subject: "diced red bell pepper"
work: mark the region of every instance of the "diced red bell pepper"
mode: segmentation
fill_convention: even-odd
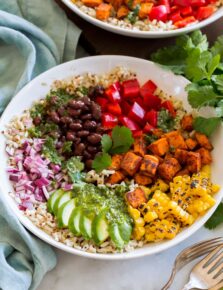
[[[199,9],[198,9],[196,18],[200,21],[207,18],[213,14],[214,12],[214,7],[212,6],[207,6],[205,7],[199,7]]]
[[[110,86],[116,90],[118,90],[120,92],[122,88],[122,86],[120,82],[118,81],[114,83]]]
[[[168,0],[159,0],[159,5],[163,5],[166,6],[167,10],[167,13],[170,13],[170,1]]]
[[[175,5],[174,5],[170,7],[170,11],[171,13],[174,12],[179,11],[179,7]]]
[[[173,23],[174,23],[183,19],[180,14],[180,11],[176,11],[176,12],[171,13],[169,17],[170,21],[171,19]]]
[[[152,81],[150,80],[146,82],[140,89],[140,93],[143,98],[146,97],[153,95],[157,87],[155,83]]]
[[[129,118],[138,123],[141,124],[143,121],[146,113],[144,109],[136,102],[134,102],[134,104],[132,106],[128,115]]]
[[[154,6],[151,10],[149,14],[149,18],[151,21],[154,20],[166,22],[167,21],[167,17],[168,11],[166,6],[164,5],[157,5],[159,6]]]
[[[200,7],[206,5],[206,0],[190,0],[191,4],[191,6]]]
[[[151,96],[144,97],[144,106],[148,109],[152,109],[159,110],[161,106],[161,99],[157,96],[153,95],[149,95]]]
[[[136,79],[131,79],[133,80],[128,80],[123,82],[122,84],[123,90],[122,89],[123,94],[123,97],[127,99],[133,99],[138,97],[139,95],[140,90],[140,86],[138,80]]]
[[[149,124],[156,128],[157,127],[158,117],[158,112],[155,110],[150,110],[150,111],[146,113],[145,120],[147,122],[149,122]]]
[[[107,106],[107,111],[112,114],[116,116],[120,116],[122,113],[122,111],[120,105],[117,103],[109,103]]]
[[[102,116],[102,127],[108,129],[112,129],[114,127],[118,124],[118,118],[115,116],[109,113],[103,113]]]
[[[175,0],[173,1],[174,5],[185,7],[192,5],[191,4],[190,0]]]
[[[172,117],[176,117],[176,112],[174,108],[173,103],[170,101],[164,101],[161,105],[162,107],[169,111],[169,112]]]
[[[119,120],[122,124],[123,125],[127,127],[132,131],[138,131],[140,129],[138,125],[134,121],[129,118],[125,116],[121,116],[119,119]]]
[[[197,21],[194,16],[189,16],[187,17],[182,20],[175,22],[174,25],[179,28],[182,28],[188,25],[189,24]]]
[[[143,109],[144,107],[144,102],[142,98],[143,97],[137,97],[139,98],[135,99],[135,103],[136,101]]]
[[[136,130],[138,131],[133,131],[133,136],[134,138],[141,137],[143,135],[143,131],[141,130]]]
[[[120,102],[121,100],[121,96],[119,91],[112,86],[110,86],[107,90],[106,88],[105,94],[108,98],[110,102]]]
[[[127,102],[128,101],[122,100],[121,105],[122,111],[124,115],[128,115],[131,109],[131,105]]]
[[[96,97],[96,103],[100,105],[102,111],[106,111],[105,110],[108,103],[108,100],[106,98],[100,97]]]
[[[150,133],[155,129],[152,125],[147,122],[143,130],[144,133]]]
[[[182,16],[189,16],[193,14],[193,11],[191,6],[186,6],[188,7],[184,7],[180,9],[180,14],[181,12]]]

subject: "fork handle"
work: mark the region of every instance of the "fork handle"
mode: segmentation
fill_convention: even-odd
[[[190,281],[185,285],[184,286],[182,289],[183,290],[188,290],[192,289],[196,287],[193,282],[194,281]]]

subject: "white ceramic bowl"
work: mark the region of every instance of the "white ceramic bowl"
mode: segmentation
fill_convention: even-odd
[[[69,0],[61,0],[62,2],[78,15],[82,18],[91,23],[101,28],[111,32],[127,36],[141,38],[162,38],[173,37],[181,34],[188,33],[206,26],[216,21],[220,18],[223,17],[223,7],[219,8],[213,15],[206,19],[200,22],[187,26],[187,27],[174,30],[164,31],[139,31],[122,28],[99,20],[95,18],[90,16],[82,11],[73,3]]]
[[[26,109],[31,107],[34,101],[45,97],[50,89],[50,86],[54,80],[66,78],[72,75],[81,74],[88,72],[102,74],[109,71],[116,66],[124,66],[136,72],[139,80],[142,83],[149,79],[153,80],[162,90],[175,97],[183,101],[184,106],[186,110],[190,110],[190,106],[187,102],[187,95],[184,89],[188,82],[185,78],[175,75],[171,72],[162,68],[154,63],[141,59],[122,56],[97,56],[80,59],[68,62],[51,69],[37,77],[27,85],[15,96],[6,109],[0,120],[0,131],[4,130],[5,127],[14,116],[19,115]],[[41,230],[37,228],[33,223],[20,212],[12,198],[7,194],[13,190],[6,171],[8,155],[5,152],[5,138],[1,133],[0,138],[0,158],[1,162],[0,171],[0,191],[13,212],[19,219],[24,226],[41,239],[58,248],[65,251],[82,256],[99,259],[107,259],[112,260],[133,258],[157,253],[167,249],[179,243],[187,238],[199,229],[213,213],[216,207],[220,202],[223,196],[223,190],[220,191],[215,197],[217,202],[215,206],[208,211],[205,215],[198,220],[191,226],[185,229],[176,236],[173,240],[165,241],[158,243],[152,243],[128,253],[112,254],[93,254],[85,252],[69,247],[64,244],[57,242],[51,237]],[[213,164],[212,168],[213,176],[213,181],[219,184],[223,187],[222,171],[223,157],[222,153],[223,143],[223,127],[220,127],[213,137],[213,143],[215,148],[213,151]]]

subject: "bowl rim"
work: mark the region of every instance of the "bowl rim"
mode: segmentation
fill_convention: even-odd
[[[149,251],[146,250],[146,246],[134,250],[130,252],[105,254],[101,253],[91,253],[68,246],[62,242],[58,242],[51,236],[47,234],[42,230],[40,229],[34,224],[21,212],[13,199],[5,189],[0,175],[0,190],[2,193],[5,200],[13,212],[27,229],[39,238],[51,245],[63,251],[84,257],[102,260],[123,260],[142,257],[162,252],[180,243],[189,237],[204,225],[204,224],[213,213],[223,197],[223,187],[220,191],[220,196],[216,200],[216,204],[201,218],[188,228],[184,229],[184,234],[176,236],[173,240],[169,240],[159,244],[157,242],[157,247]],[[4,128],[7,123],[4,123],[4,119],[11,110],[11,108],[18,98],[19,98],[34,86],[46,79],[56,70],[68,67],[78,67],[84,63],[93,61],[111,62],[115,60],[118,64],[122,60],[126,61],[126,63],[131,62],[140,62],[143,64],[157,65],[150,61],[133,57],[117,55],[105,55],[101,56],[94,56],[73,60],[56,66],[41,74],[28,83],[27,85],[22,88],[10,102],[2,115],[0,122],[0,127]],[[172,72],[168,71],[168,72],[179,79],[183,80],[185,84],[190,83],[186,79],[180,76],[175,76]],[[5,141],[5,137],[0,135],[0,143]],[[24,110],[28,107],[24,106]],[[221,128],[223,132],[223,125]],[[163,70],[159,65],[158,67]]]
[[[216,21],[220,18],[223,17],[223,7],[219,7],[213,15],[212,15],[206,19],[193,24],[189,25],[186,27],[173,30],[161,31],[136,31],[119,27],[120,26],[112,25],[112,24],[101,21],[85,13],[74,4],[76,3],[72,3],[71,0],[61,0],[62,2],[74,12],[78,15],[85,20],[98,27],[111,32],[122,35],[131,37],[142,38],[158,38],[173,37],[184,33],[188,33],[198,29],[200,29]]]

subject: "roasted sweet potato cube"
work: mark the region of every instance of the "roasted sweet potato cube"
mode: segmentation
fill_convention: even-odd
[[[200,171],[201,167],[201,158],[200,153],[196,152],[188,152],[187,161],[187,169],[192,173],[196,173]]]
[[[160,165],[162,163],[164,159],[157,155],[153,155],[158,159]]]
[[[193,116],[191,115],[184,115],[184,116],[181,120],[181,125],[182,129],[188,131],[192,131],[193,129]]]
[[[211,163],[212,161],[212,157],[210,151],[208,151],[208,150],[204,148],[201,148],[196,151],[197,152],[200,154],[201,158],[201,164],[203,165],[207,165]]]
[[[98,7],[97,5],[96,12],[96,18],[103,21],[108,19],[110,17],[112,6],[109,4],[105,3],[101,3]]]
[[[186,168],[181,170],[174,176],[180,176],[189,175],[190,173],[188,169]]]
[[[117,17],[118,19],[122,19],[126,17],[128,15],[129,11],[128,7],[124,5],[123,5],[118,9],[117,13]]]
[[[212,150],[213,148],[213,147],[209,140],[207,136],[201,133],[197,132],[195,133],[195,137],[198,143],[201,147],[203,147],[208,150]]]
[[[181,149],[176,149],[175,153],[175,157],[179,162],[180,164],[184,164],[188,161],[187,160],[188,151]]]
[[[139,156],[132,152],[127,152],[124,156],[121,162],[121,168],[125,171],[131,176],[133,176],[138,170],[140,166],[142,161],[142,157]]]
[[[151,3],[141,3],[140,9],[138,15],[140,19],[142,19],[147,18],[154,4],[150,2]]]
[[[106,183],[112,184],[116,184],[119,183],[124,180],[125,176],[121,171],[116,171],[115,173],[110,176],[109,177]]]
[[[140,185],[144,185],[144,186],[152,183],[152,179],[150,177],[143,174],[139,172],[140,173],[136,173],[134,177],[135,182]]]
[[[189,138],[185,140],[187,146],[189,150],[194,150],[196,147],[198,143],[195,139]]]
[[[140,137],[135,139],[134,146],[134,150],[133,148],[134,153],[135,153],[141,156],[144,156],[146,152],[146,143],[143,136]]]
[[[163,131],[161,129],[157,128],[152,130],[152,135],[153,135],[159,138],[162,137],[163,133]]]
[[[141,173],[143,173],[143,174],[151,177],[155,176],[157,168],[158,168],[159,162],[158,158],[152,155],[145,155],[142,162],[140,169]]]
[[[169,145],[166,138],[162,138],[152,143],[148,146],[148,148],[152,153],[156,155],[161,156],[165,155],[169,150]]]
[[[127,201],[132,207],[137,208],[141,205],[141,204],[146,202],[146,198],[145,193],[143,190],[144,189],[137,187],[139,188],[137,188],[133,191],[127,193],[126,196]]]
[[[160,177],[168,181],[171,181],[173,178],[181,168],[181,167],[177,159],[173,158],[168,158],[170,159],[165,159],[163,163],[160,165],[159,166],[158,170]]]
[[[121,166],[121,162],[123,158],[123,155],[117,154],[116,154],[112,156],[112,162],[110,166],[109,167],[110,170],[119,170]]]
[[[102,0],[82,0],[82,3],[87,6],[90,7],[95,7],[99,6],[102,2]]]
[[[171,131],[173,132],[166,133],[164,136],[166,137],[170,147],[170,150],[174,151],[175,150],[178,148],[183,149],[187,149],[187,146],[183,137],[179,131]]]

